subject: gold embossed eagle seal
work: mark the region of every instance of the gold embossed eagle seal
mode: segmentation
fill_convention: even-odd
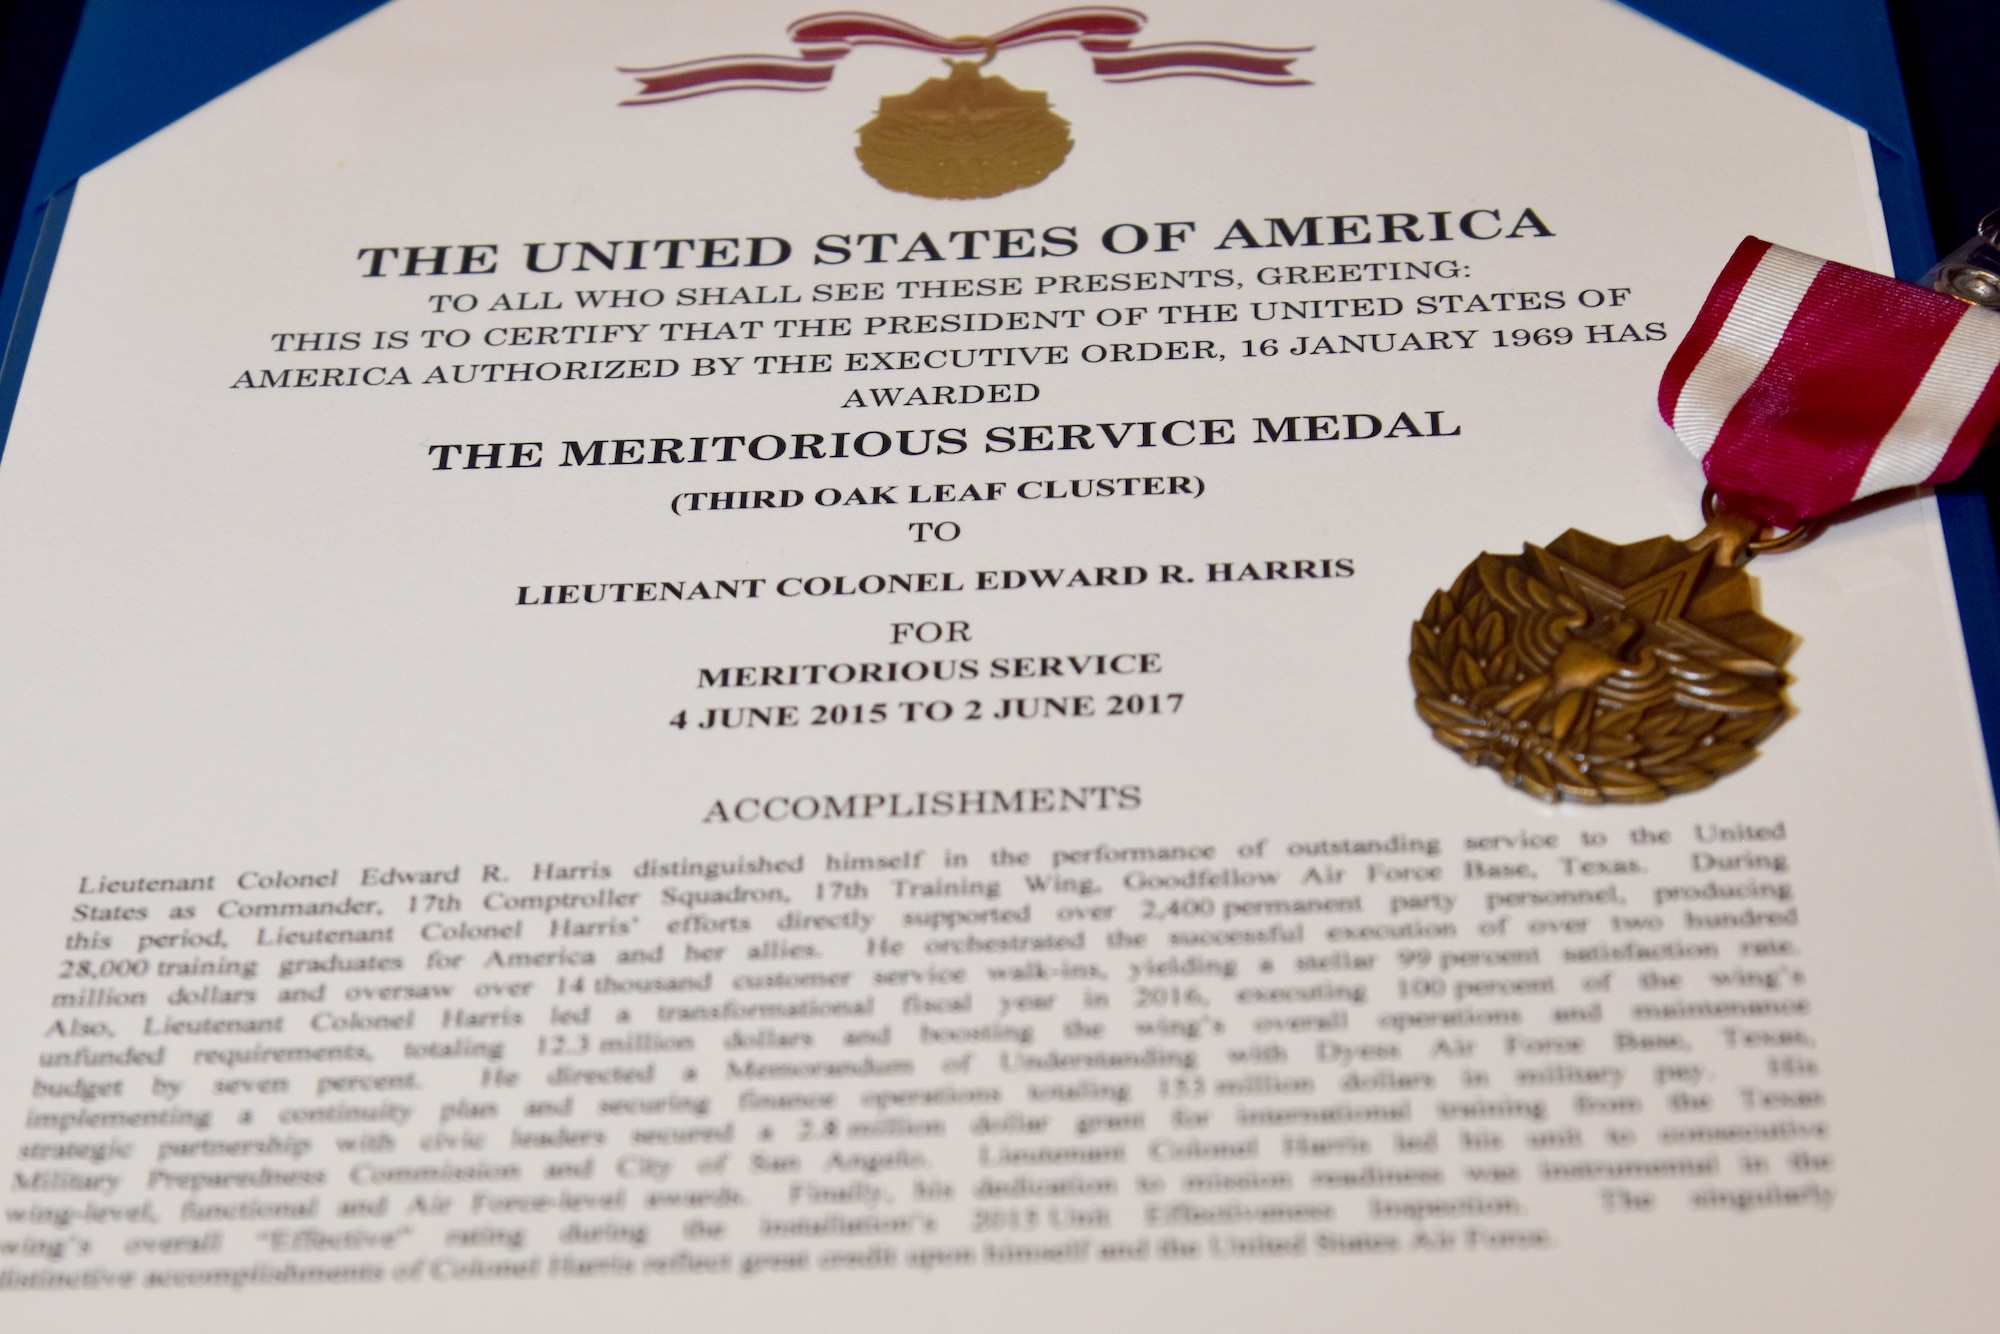
[[[1544,548],[1528,544],[1519,556],[1481,554],[1448,590],[1437,591],[1413,628],[1410,662],[1418,712],[1439,741],[1471,764],[1495,768],[1505,782],[1544,800],[1644,802],[1700,788],[1755,759],[1757,746],[1788,717],[1783,663],[1796,644],[1793,634],[1758,614],[1754,582],[1727,547],[1663,537],[1621,546],[1572,529]]]
[[[1064,162],[1072,146],[1068,122],[1051,110],[1046,92],[1019,89],[1002,78],[979,74],[980,62],[951,60],[948,78],[927,80],[911,93],[882,97],[876,117],[860,128],[856,154],[867,173],[892,190],[938,199],[989,198],[1039,183]]]
[[[643,67],[620,67],[640,80],[640,88],[620,105],[637,106],[675,102],[728,90],[765,89],[804,92],[827,87],[837,64],[859,47],[886,47],[928,52],[945,58],[949,76],[927,80],[911,92],[882,97],[876,115],[860,128],[856,154],[865,171],[888,189],[934,199],[987,199],[1040,183],[1063,164],[1072,149],[1069,122],[1052,110],[1048,94],[978,72],[1004,50],[1045,42],[1076,43],[1089,57],[1093,73],[1106,82],[1122,84],[1188,76],[1269,87],[1295,87],[1310,84],[1290,67],[1312,47],[1273,48],[1212,40],[1135,45],[1134,40],[1149,20],[1143,12],[1120,6],[1069,6],[1025,19],[993,34],[946,37],[888,15],[853,11],[817,13],[795,21],[787,29],[798,54],[736,54]]]

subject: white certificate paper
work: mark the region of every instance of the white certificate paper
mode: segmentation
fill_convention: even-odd
[[[1918,498],[1756,563],[1766,615],[1797,632],[1791,717],[1746,769],[1658,806],[1547,806],[1441,749],[1412,708],[1409,625],[1471,559],[1582,528],[1620,542],[1699,529],[1700,470],[1656,417],[1654,386],[1719,266],[1745,233],[1878,271],[1888,257],[1865,136],[1850,123],[1609,2],[1151,5],[1129,46],[1282,51],[1280,76],[1136,78],[1074,38],[1005,46],[981,72],[1048,99],[995,159],[1038,162],[1041,180],[988,198],[931,198],[884,186],[856,155],[857,134],[945,67],[908,44],[811,51],[783,6],[395,0],[132,148],[79,183],[0,472],[0,1152],[0,1323],[17,1330],[807,1329],[1976,1330],[1991,1321],[1995,815],[1935,509]],[[784,57],[741,85],[670,101],[645,95],[661,68],[741,53]],[[909,0],[892,17],[930,34],[997,33],[1035,12]]]

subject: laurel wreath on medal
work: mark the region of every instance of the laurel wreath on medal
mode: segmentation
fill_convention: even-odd
[[[1756,746],[1788,717],[1781,662],[1793,643],[1790,633],[1756,613],[1751,577],[1669,537],[1621,547],[1573,530],[1545,548],[1529,546],[1518,558],[1483,553],[1449,589],[1436,592],[1413,629],[1410,662],[1419,712],[1438,740],[1472,764],[1496,768],[1504,781],[1544,800],[1647,802],[1703,787],[1756,758]]]

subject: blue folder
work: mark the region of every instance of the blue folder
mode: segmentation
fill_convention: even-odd
[[[89,170],[218,95],[386,2],[378,0],[88,0],[51,116],[0,291],[0,316],[7,333],[0,355],[0,451],[5,438],[76,179]],[[1884,0],[1624,0],[1630,7],[1841,115],[1869,132],[1896,275],[1914,281],[1935,259],[1911,126]],[[1938,499],[1988,757],[2000,789],[2000,583],[1984,499],[1975,492],[1940,492]]]

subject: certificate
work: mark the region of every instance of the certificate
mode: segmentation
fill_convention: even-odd
[[[1989,1318],[1993,1086],[2000,843],[1938,511],[1915,496],[1752,564],[1758,614],[1795,635],[1754,752],[1624,802],[1438,745],[1413,653],[1465,674],[1439,636],[1498,636],[1437,599],[1481,553],[1560,552],[1573,526],[1622,544],[1701,529],[1702,472],[1657,414],[1656,387],[1719,269],[1746,233],[1880,273],[1890,253],[1863,131],[1622,6],[1590,0],[1056,10],[910,1],[886,15],[589,0],[393,0],[89,172],[74,190],[0,470],[0,1152],[0,1322],[12,1329],[816,1329],[1976,1330]]]

